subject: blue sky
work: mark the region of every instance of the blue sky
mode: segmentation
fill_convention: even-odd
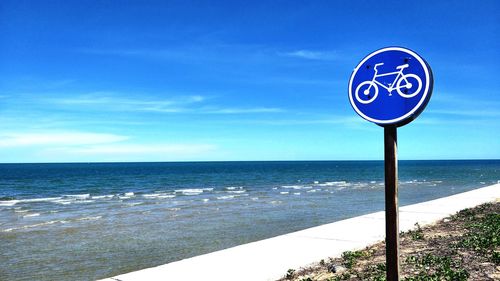
[[[0,162],[167,161],[256,160],[316,160],[383,159],[383,129],[358,117],[347,100],[347,84],[352,70],[365,55],[384,46],[404,46],[421,54],[432,67],[435,79],[433,95],[428,106],[418,119],[398,130],[400,159],[455,159],[500,158],[500,91],[498,85],[500,54],[500,1],[68,1],[17,1],[4,0],[0,4]]]

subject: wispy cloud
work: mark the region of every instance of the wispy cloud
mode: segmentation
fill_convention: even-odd
[[[57,146],[62,145],[67,146],[90,145],[112,143],[124,141],[129,138],[126,136],[103,133],[77,132],[45,132],[39,133],[5,133],[0,135],[0,146],[5,148],[9,147],[30,146]]]
[[[41,149],[33,153],[34,156],[43,159],[50,159],[50,161],[67,162],[95,161],[95,159],[108,162],[123,161],[196,161],[204,159],[211,159],[221,154],[217,146],[209,144],[199,144],[190,143],[186,144],[176,143],[134,144],[124,144],[93,145],[82,147],[49,147]]]
[[[1,83],[3,89],[10,89],[6,92],[15,91],[28,91],[34,89],[38,91],[45,90],[55,90],[65,88],[69,86],[74,86],[77,81],[76,79],[47,79],[42,76],[24,75],[22,76],[16,76],[2,79]]]
[[[337,53],[333,51],[324,51],[302,50],[297,50],[295,51],[287,52],[283,53],[279,53],[283,56],[293,57],[298,58],[312,60],[334,60],[338,58],[339,57]]]
[[[110,109],[122,111],[146,111],[169,112],[179,112],[183,111],[183,106],[184,106],[202,102],[207,98],[200,95],[185,96],[179,97],[175,97],[168,99],[144,99],[122,98],[107,92],[97,92],[89,94],[70,98],[61,98],[49,99],[50,102],[61,105],[71,105],[84,106],[104,109]]]
[[[272,55],[268,48],[259,45],[233,44],[195,44],[193,45],[174,46],[166,48],[112,48],[108,49],[90,48],[81,48],[76,50],[77,52],[91,55],[108,56],[118,56],[122,57],[162,61],[169,61],[198,64],[209,62],[216,62],[221,63],[230,62],[232,63],[237,62],[252,61],[263,56],[267,57]]]
[[[161,59],[186,58],[185,53],[178,51],[170,49],[104,49],[86,48],[82,48],[77,50],[78,52],[87,54],[96,55],[105,55],[118,56],[135,57],[150,58]]]
[[[61,98],[47,99],[48,102],[61,106],[77,106],[80,108],[110,111],[126,111],[164,113],[219,114],[241,114],[264,113],[275,113],[284,112],[284,109],[272,107],[232,107],[210,106],[205,102],[211,98],[200,95],[180,96],[167,99],[127,98],[122,98],[113,93],[101,92],[103,93],[95,93],[69,98]]]
[[[500,112],[495,110],[496,111],[488,110],[450,110],[445,109],[441,110],[429,110],[429,113],[437,114],[452,115],[462,116],[475,117],[495,117],[500,116]]]
[[[111,145],[95,145],[84,147],[62,147],[52,151],[64,152],[72,154],[85,155],[105,156],[114,155],[116,156],[121,155],[125,156],[136,155],[145,155],[164,154],[166,157],[194,155],[210,152],[215,150],[217,146],[210,144],[115,144]]]
[[[278,108],[256,107],[254,108],[230,108],[208,109],[202,109],[201,113],[214,114],[241,114],[260,113],[278,113],[285,112],[285,110]]]
[[[60,132],[47,131],[43,132],[27,132],[5,133],[0,135],[0,146],[3,154],[10,149],[14,151],[18,151],[29,154],[32,162],[35,159],[51,159],[48,161],[85,161],[94,159],[102,159],[99,161],[134,161],[153,160],[164,161],[190,159],[198,159],[218,150],[216,145],[208,143],[177,143],[163,142],[161,139],[156,142],[138,143],[136,139],[128,136],[104,133],[80,132]]]
[[[57,102],[69,104],[103,104],[116,103],[120,104],[137,106],[144,105],[158,104],[163,105],[182,104],[198,102],[204,101],[206,98],[202,96],[198,95],[187,96],[171,97],[168,99],[144,99],[122,98],[120,93],[108,92],[94,92],[89,94],[78,96],[73,98],[59,99],[56,100]]]
[[[233,120],[229,122],[234,123],[242,123],[259,125],[280,126],[287,126],[310,125],[346,125],[348,126],[356,124],[362,124],[367,122],[356,116],[331,116],[333,117],[317,118],[289,119],[262,119],[240,120]]]

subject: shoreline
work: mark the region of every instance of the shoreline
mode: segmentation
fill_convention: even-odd
[[[385,231],[384,211],[369,214],[319,226],[263,240],[241,245],[235,247],[158,266],[103,279],[101,281],[164,280],[233,280],[237,276],[239,280],[275,280],[281,278],[286,270],[292,268],[300,268],[329,257],[339,257],[344,251],[361,249],[384,239]],[[407,231],[413,229],[416,222],[422,226],[426,226],[463,209],[474,207],[481,204],[493,201],[500,197],[500,184],[493,185],[454,195],[416,204],[400,207],[400,231]]]

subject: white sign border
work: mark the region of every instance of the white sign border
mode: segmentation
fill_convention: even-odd
[[[370,54],[363,59],[356,67],[351,75],[349,82],[349,99],[352,106],[357,113],[363,118],[371,122],[378,124],[396,124],[414,115],[414,114],[420,107],[426,99],[429,92],[430,85],[432,82],[430,78],[430,74],[429,67],[425,61],[416,53],[414,51],[401,47],[387,47],[378,50]],[[400,117],[394,119],[388,120],[378,120],[367,116],[360,111],[357,107],[353,100],[352,87],[353,79],[360,67],[365,62],[372,57],[380,53],[387,51],[401,51],[409,54],[416,58],[423,67],[426,79],[426,83],[424,91],[422,97],[416,106],[406,114]]]

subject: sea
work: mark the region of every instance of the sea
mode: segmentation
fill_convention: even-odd
[[[384,161],[281,161],[277,162],[110,163],[34,164],[0,164],[0,280],[94,280],[155,266],[283,234],[384,209]],[[402,206],[450,195],[498,183],[500,179],[500,160],[481,160],[457,161],[399,161],[399,201]]]

